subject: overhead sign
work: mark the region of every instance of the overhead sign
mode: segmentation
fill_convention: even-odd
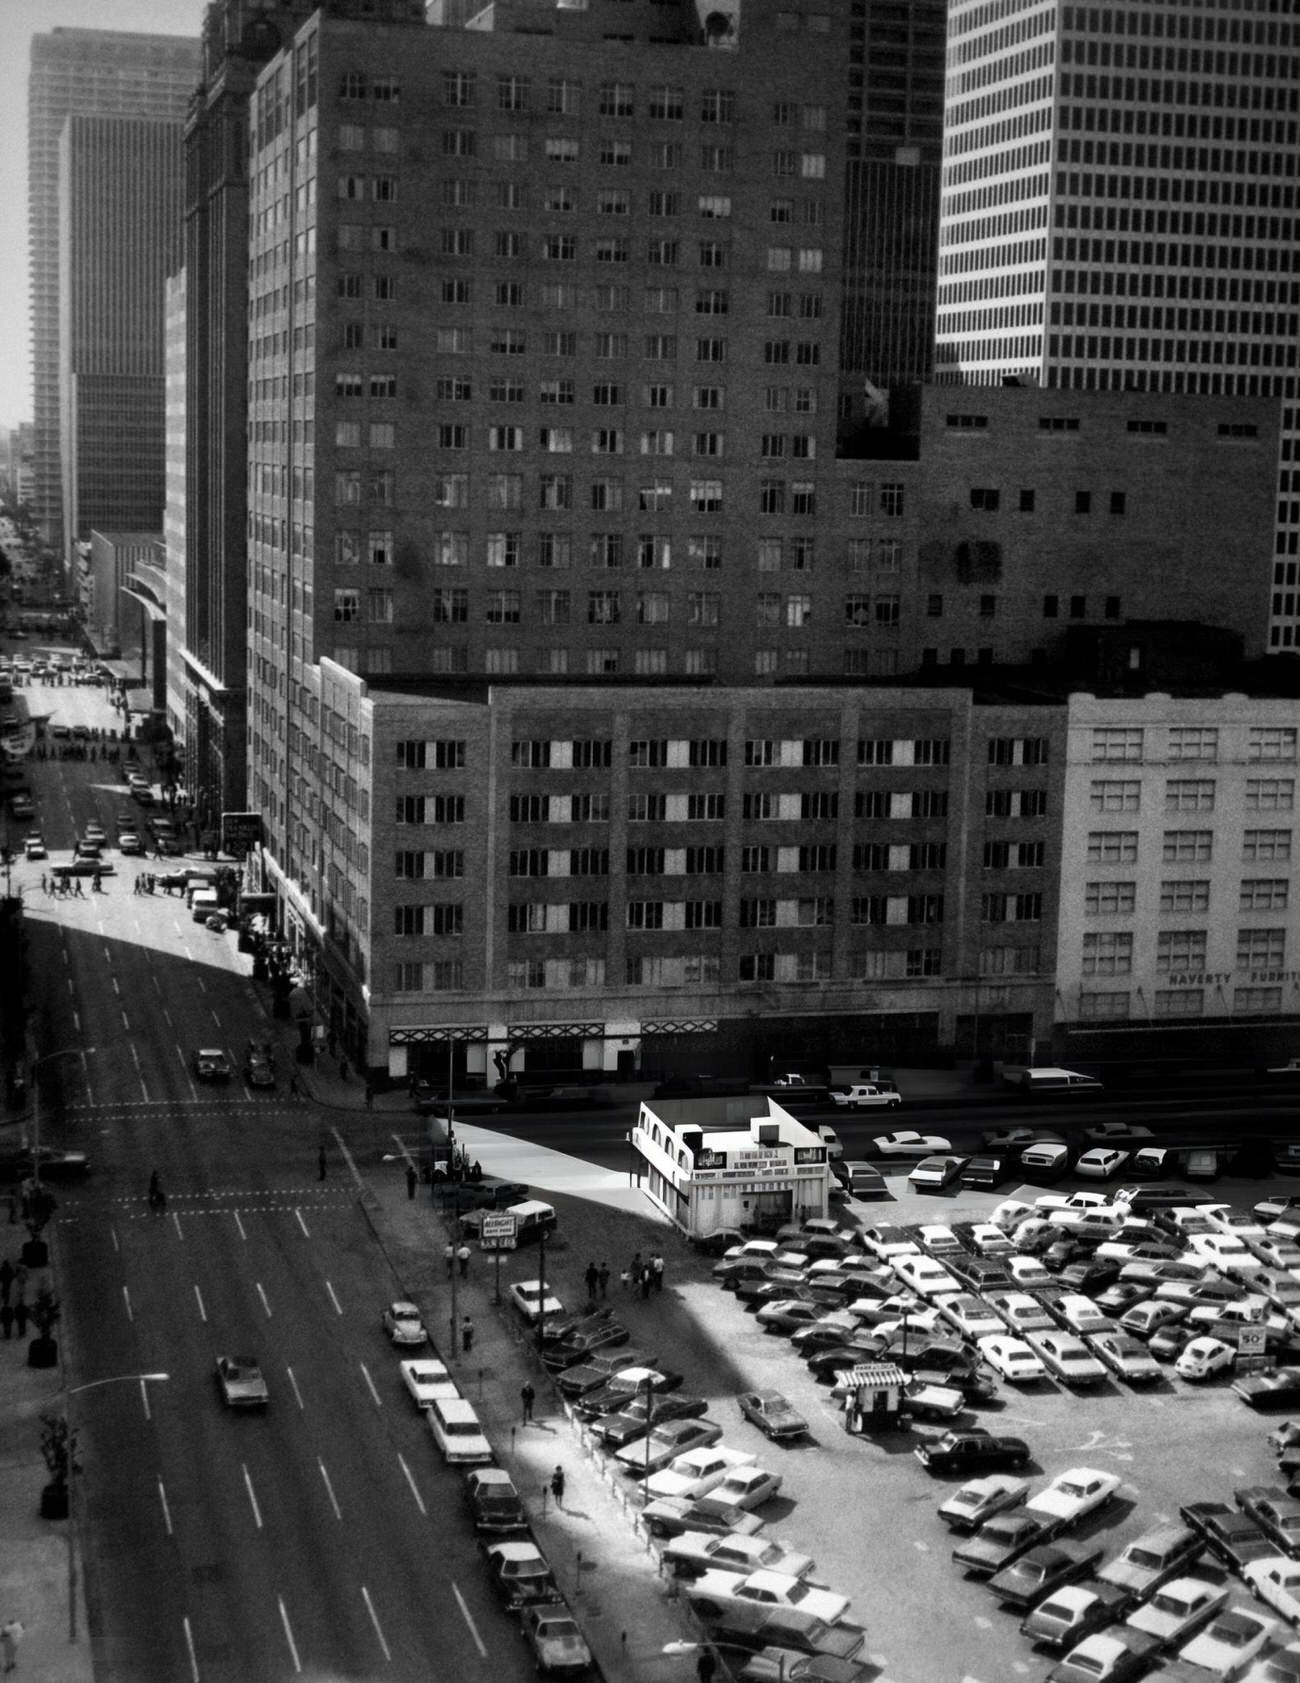
[[[263,836],[261,812],[249,812],[223,811],[221,815],[221,834],[223,851],[233,854],[243,854],[262,842]]]

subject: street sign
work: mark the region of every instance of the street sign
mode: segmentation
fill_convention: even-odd
[[[516,1245],[517,1218],[511,1213],[485,1213],[482,1217],[480,1232],[481,1245],[485,1249],[515,1249]]]
[[[1266,1353],[1267,1339],[1266,1329],[1261,1326],[1243,1326],[1238,1329],[1237,1340],[1238,1357],[1261,1357]]]

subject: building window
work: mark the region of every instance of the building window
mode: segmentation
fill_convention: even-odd
[[[1212,854],[1213,832],[1206,830],[1177,830],[1164,832],[1162,844],[1162,860],[1166,863],[1209,863]]]
[[[1111,762],[1141,763],[1143,756],[1144,734],[1142,728],[1109,727],[1093,729],[1091,759],[1094,763]]]
[[[1259,812],[1291,812],[1294,807],[1294,780],[1282,778],[1248,778],[1246,782],[1244,806],[1246,811]]]
[[[1243,860],[1248,863],[1263,862],[1289,862],[1292,855],[1290,830],[1246,830],[1243,839]]]
[[[1081,973],[1085,976],[1130,974],[1132,970],[1133,935],[1128,932],[1099,932],[1083,935]]]
[[[1107,915],[1131,915],[1135,909],[1136,899],[1136,883],[1131,881],[1091,881],[1085,884],[1085,913],[1090,916]]]
[[[1215,809],[1215,782],[1211,779],[1170,779],[1166,781],[1165,796],[1165,811],[1170,813],[1181,812],[1209,812]]]
[[[1281,987],[1265,986],[1235,987],[1233,997],[1233,1014],[1255,1014],[1276,1013],[1281,1011],[1283,991]]]
[[[1090,783],[1090,810],[1099,813],[1136,812],[1140,810],[1141,784],[1139,780],[1095,780]]]
[[[1248,758],[1251,763],[1267,762],[1293,764],[1296,760],[1297,729],[1288,727],[1252,727],[1249,734]]]
[[[1280,970],[1285,962],[1286,932],[1284,928],[1240,929],[1237,936],[1236,969],[1252,971]]]
[[[1207,936],[1204,930],[1160,931],[1157,936],[1156,971],[1161,974],[1179,973],[1204,970],[1206,964]]]

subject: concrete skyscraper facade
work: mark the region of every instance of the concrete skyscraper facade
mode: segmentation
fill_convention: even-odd
[[[1300,21],[1278,0],[1201,0],[1197,3],[1078,5],[1059,0],[954,0],[950,7],[937,338],[938,377],[970,383],[1023,375],[1047,385],[1273,396],[1284,410],[1273,554],[1259,556],[1260,599],[1271,650],[1300,651],[1300,480],[1293,465],[1300,434],[1296,369],[1300,358],[1300,279],[1296,277],[1297,201],[1294,162],[1300,138]]]
[[[63,482],[60,468],[59,329],[60,311],[59,196],[60,141],[69,115],[181,120],[198,75],[198,42],[180,37],[61,28],[32,38],[28,95],[28,236],[34,399],[33,499],[36,519],[48,539],[61,547]]]
[[[60,144],[59,382],[62,521],[70,556],[95,530],[161,531],[165,499],[164,356],[165,280],[177,265],[180,227],[180,121],[71,115],[65,123]],[[100,604],[108,623],[117,623],[117,604]]]

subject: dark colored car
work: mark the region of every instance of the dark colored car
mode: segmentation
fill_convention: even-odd
[[[1009,1156],[992,1153],[981,1153],[969,1158],[960,1176],[962,1186],[989,1189],[996,1188],[1009,1178],[1014,1168],[1012,1160]]]
[[[695,1249],[703,1254],[721,1257],[726,1250],[745,1241],[747,1235],[737,1228],[720,1228],[699,1237],[692,1239],[691,1243]]]
[[[1019,1437],[995,1435],[983,1430],[969,1429],[946,1432],[917,1446],[914,1452],[917,1459],[931,1472],[962,1471],[985,1467],[1021,1467],[1030,1460],[1030,1447]]]
[[[641,1519],[652,1536],[663,1538],[681,1535],[686,1532],[706,1532],[719,1535],[739,1534],[752,1535],[763,1528],[764,1521],[752,1511],[707,1497],[696,1501],[675,1497],[661,1497],[646,1504],[641,1514]]]
[[[1000,1513],[984,1523],[976,1534],[960,1543],[952,1552],[953,1561],[973,1576],[984,1577],[1001,1571],[1029,1550],[1048,1542],[1056,1533],[1057,1527],[1022,1511]]]
[[[617,1347],[627,1344],[630,1336],[626,1328],[613,1319],[598,1327],[575,1334],[543,1349],[542,1358],[544,1366],[550,1371],[557,1371],[586,1362],[591,1355],[604,1348]]]
[[[90,1162],[84,1153],[77,1151],[66,1151],[44,1145],[30,1148],[6,1151],[0,1155],[0,1182],[9,1183],[24,1180],[32,1176],[39,1158],[41,1180],[67,1180],[84,1178],[90,1171]]]
[[[628,1367],[655,1368],[658,1359],[653,1353],[625,1346],[621,1348],[606,1349],[590,1356],[580,1365],[567,1369],[555,1376],[555,1384],[563,1396],[572,1400],[605,1386],[616,1372]]]
[[[481,1544],[492,1586],[508,1608],[514,1610],[537,1603],[559,1601],[560,1593],[551,1569],[532,1540],[506,1540]]]
[[[528,1530],[528,1522],[521,1498],[509,1474],[502,1469],[491,1467],[480,1467],[469,1470],[463,1487],[466,1506],[476,1530],[486,1534],[504,1535]]]
[[[1250,1406],[1256,1408],[1295,1404],[1300,1401],[1300,1369],[1290,1368],[1269,1373],[1265,1372],[1244,1375],[1233,1381],[1232,1390]]]
[[[863,1338],[861,1343],[840,1345],[818,1351],[809,1358],[806,1365],[813,1378],[820,1383],[834,1383],[837,1373],[881,1359],[882,1345],[880,1341]]]
[[[1208,1501],[1183,1505],[1179,1511],[1183,1522],[1203,1538],[1209,1551],[1232,1570],[1238,1572],[1252,1561],[1277,1555],[1277,1546],[1248,1515],[1222,1502]]]
[[[678,1392],[665,1395],[638,1396],[625,1408],[599,1419],[592,1431],[606,1449],[616,1450],[640,1439],[655,1428],[675,1421],[703,1417],[709,1408],[706,1399]]]
[[[683,1374],[657,1371],[649,1378],[642,1377],[633,1379],[631,1375],[642,1375],[643,1369],[627,1369],[613,1376],[604,1386],[581,1397],[576,1403],[576,1412],[585,1419],[594,1419],[603,1414],[616,1412],[627,1407],[632,1398],[645,1391],[666,1392],[679,1389],[683,1383]]]
[[[982,1296],[991,1290],[1014,1289],[1015,1283],[1006,1265],[997,1259],[975,1256],[951,1255],[945,1259],[945,1263],[964,1284]]]
[[[785,1441],[806,1437],[809,1432],[808,1421],[793,1406],[783,1394],[774,1390],[761,1390],[741,1393],[736,1400],[742,1415],[774,1441]]]
[[[1002,1604],[1027,1611],[1063,1585],[1076,1582],[1090,1574],[1104,1552],[1101,1542],[1063,1540],[1040,1545],[1031,1549],[991,1578],[988,1587]]]
[[[749,1605],[733,1603],[722,1619],[710,1622],[709,1639],[718,1649],[755,1653],[766,1647],[777,1647],[805,1654],[822,1654],[842,1659],[852,1659],[860,1652],[864,1642],[864,1631],[841,1621],[833,1625],[802,1613],[796,1608],[785,1608],[756,1603]]]
[[[1118,1280],[1120,1266],[1119,1261],[1094,1258],[1067,1263],[1060,1276],[1062,1285],[1073,1291],[1088,1293],[1106,1288]]]
[[[1283,1553],[1293,1557],[1300,1553],[1300,1500],[1278,1487],[1256,1485],[1240,1488],[1234,1492],[1234,1499],[1239,1509],[1266,1533]]]

